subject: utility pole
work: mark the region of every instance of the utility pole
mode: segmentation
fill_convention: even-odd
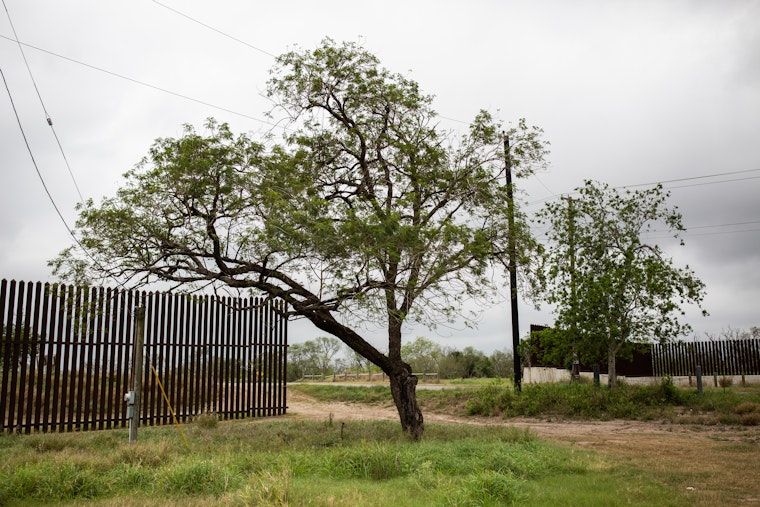
[[[135,310],[134,347],[133,355],[132,390],[124,396],[128,404],[129,432],[129,443],[132,444],[136,443],[140,417],[140,410],[142,394],[143,354],[144,340],[145,318],[145,307],[137,307]]]
[[[571,334],[573,357],[573,362],[572,377],[573,381],[579,380],[580,376],[580,369],[579,358],[577,348],[577,322],[578,318],[577,311],[576,284],[575,268],[576,264],[575,245],[575,216],[574,203],[572,197],[568,196],[567,199],[568,204],[567,208],[568,214],[568,234],[570,282],[571,300],[571,312],[572,316],[571,329]]]
[[[519,329],[518,306],[517,277],[516,257],[515,214],[511,168],[510,145],[508,135],[504,135],[504,149],[506,180],[508,203],[508,217],[509,223],[508,246],[510,285],[511,317],[514,367],[514,385],[517,392],[521,392],[521,369],[520,358],[518,350],[519,346]]]

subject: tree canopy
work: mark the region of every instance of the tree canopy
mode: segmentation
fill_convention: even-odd
[[[534,244],[521,214],[513,231],[506,224],[510,204],[504,182],[505,157],[509,157],[518,178],[543,165],[547,149],[541,130],[521,121],[509,129],[484,110],[476,116],[466,134],[459,136],[439,128],[432,97],[422,94],[416,82],[382,68],[376,57],[354,43],[338,44],[327,38],[315,51],[293,51],[278,57],[267,91],[276,105],[271,114],[284,120],[284,136],[255,140],[245,134],[234,135],[226,124],[208,120],[203,133],[188,125],[180,138],[158,138],[143,161],[125,175],[126,181],[116,195],[96,204],[90,201],[81,209],[77,229],[79,242],[87,251],[86,258],[69,249],[53,262],[59,274],[115,275],[145,282],[156,279],[183,285],[210,283],[235,289],[253,289],[287,301],[291,313],[311,321],[317,328],[336,337],[388,374],[403,428],[418,437],[422,430],[422,419],[414,394],[415,378],[401,356],[402,324],[411,321],[431,324],[458,316],[466,299],[488,297],[495,288],[489,267],[504,265],[509,235],[516,239],[521,262],[528,262]],[[381,323],[388,332],[387,350],[376,349],[360,332],[365,322]],[[509,134],[512,148],[504,154],[502,137]]]
[[[616,383],[615,359],[630,352],[635,344],[668,340],[689,332],[690,326],[678,317],[684,315],[683,305],[700,304],[704,296],[705,286],[688,266],[678,268],[657,243],[648,240],[648,233],[666,231],[678,240],[684,228],[677,208],[667,206],[668,193],[659,185],[649,189],[621,192],[606,185],[588,181],[577,190],[578,196],[548,203],[540,214],[540,222],[547,226],[549,245],[545,253],[544,289],[547,301],[557,306],[557,329],[542,336],[542,341],[551,345],[555,360],[564,360],[557,355],[578,353],[582,362],[589,364],[607,360],[610,386]]]

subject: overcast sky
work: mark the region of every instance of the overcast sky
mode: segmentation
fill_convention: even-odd
[[[370,5],[355,1],[307,1],[247,2],[240,0],[195,1],[3,0],[24,50],[38,90],[70,166],[73,180],[29,75],[4,8],[0,16],[0,65],[11,93],[0,87],[0,278],[50,281],[47,261],[72,242],[38,176],[30,151],[56,205],[69,225],[73,225],[80,196],[97,200],[117,190],[123,174],[142,158],[155,138],[180,135],[185,122],[199,126],[209,115],[229,123],[235,132],[266,132],[272,127],[260,121],[271,105],[262,95],[274,56],[295,47],[314,49],[324,37],[360,43],[379,57],[385,67],[413,78],[432,96],[443,127],[462,131],[480,109],[488,109],[507,122],[522,118],[542,128],[552,145],[549,170],[519,184],[529,211],[593,178],[617,187],[664,181],[684,216],[686,247],[664,244],[679,265],[689,264],[707,285],[706,319],[690,308],[687,317],[698,335],[760,324],[760,0],[533,1],[387,1]],[[458,349],[470,345],[486,352],[511,347],[509,304],[504,298],[483,314],[479,329],[408,330],[409,337],[423,335]],[[553,319],[549,307],[538,311],[524,303],[519,314],[523,335],[530,323],[550,324]],[[300,322],[291,327],[291,342],[314,337],[314,331]],[[11,106],[11,96],[29,145],[28,149]]]

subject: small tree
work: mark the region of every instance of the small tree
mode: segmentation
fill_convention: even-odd
[[[316,352],[316,360],[319,368],[322,374],[327,374],[331,366],[334,366],[333,361],[336,355],[340,352],[342,347],[340,340],[334,337],[320,336],[313,340]]]
[[[679,321],[679,315],[683,315],[682,305],[690,303],[700,304],[704,296],[704,285],[687,266],[683,268],[676,267],[657,244],[646,241],[646,234],[656,227],[667,229],[676,239],[684,229],[677,209],[666,207],[667,194],[660,185],[646,190],[620,192],[608,186],[590,182],[578,190],[579,197],[548,203],[540,214],[540,221],[548,226],[549,247],[545,253],[545,287],[547,300],[557,306],[557,327],[568,342],[567,349],[578,353],[582,361],[592,363],[607,360],[610,388],[616,385],[616,358],[631,353],[635,344],[656,340],[661,342],[689,332],[690,326]]]
[[[512,351],[508,350],[497,350],[493,352],[489,358],[493,367],[493,372],[497,377],[504,378],[511,377],[514,373],[514,363]]]
[[[439,361],[443,354],[443,350],[441,346],[429,339],[422,337],[417,337],[416,339],[402,346],[402,355],[416,372],[439,372]]]
[[[326,376],[334,365],[333,360],[342,347],[340,341],[333,337],[320,336],[313,340],[308,340],[302,343],[293,344],[289,348],[289,362],[298,373],[298,378],[308,373],[317,371]]]
[[[431,97],[421,94],[417,83],[380,67],[377,58],[354,44],[338,45],[328,39],[314,51],[293,51],[278,58],[267,90],[287,126],[282,145],[253,141],[246,135],[234,136],[226,125],[210,121],[205,136],[188,127],[180,139],[158,139],[143,162],[126,176],[127,180],[115,197],[83,207],[78,224],[79,242],[88,249],[89,258],[77,257],[71,249],[53,262],[59,274],[78,274],[89,263],[96,273],[165,280],[182,285],[210,282],[235,289],[254,289],[287,302],[290,314],[306,319],[382,369],[388,376],[403,430],[417,439],[425,428],[415,393],[417,380],[401,353],[403,326],[410,321],[433,325],[459,316],[465,300],[488,297],[495,288],[489,267],[506,265],[508,238],[516,240],[520,263],[528,263],[533,245],[525,219],[518,212],[516,226],[510,230],[508,218],[512,203],[504,186],[506,156],[519,178],[541,165],[547,148],[540,131],[521,122],[508,130],[485,111],[476,116],[467,135],[456,137],[438,127]],[[379,350],[360,333],[365,322],[381,323],[387,333],[387,352]],[[511,139],[510,152],[504,153],[503,130]]]

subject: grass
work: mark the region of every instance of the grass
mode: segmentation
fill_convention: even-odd
[[[362,403],[379,403],[392,402],[390,388],[386,385],[379,385],[370,387],[345,384],[315,384],[294,384],[289,387],[291,389],[296,389],[314,398],[319,401],[332,401]]]
[[[0,438],[0,505],[273,505],[460,506],[573,504],[593,483],[595,504],[604,505],[688,505],[687,499],[664,486],[656,477],[630,469],[594,454],[552,445],[537,439],[530,431],[507,426],[429,425],[422,442],[409,442],[399,430],[397,423],[377,421],[306,421],[286,418],[220,422],[214,428],[193,424],[184,427],[191,447],[186,449],[173,427],[141,428],[139,444],[129,446],[125,430],[60,434],[6,435]],[[620,491],[629,491],[632,497],[621,496]],[[635,478],[635,491],[630,491]]]
[[[575,419],[613,419],[664,420],[689,424],[725,424],[756,425],[760,423],[760,388],[745,388],[738,390],[710,389],[699,395],[695,390],[677,388],[666,379],[661,384],[652,386],[621,385],[614,389],[598,387],[585,383],[528,385],[518,394],[508,385],[493,383],[479,389],[466,399],[466,410],[469,415],[502,416],[522,416]]]
[[[601,419],[663,420],[685,424],[702,424],[706,425],[725,424],[751,426],[760,425],[760,386],[708,389],[699,395],[695,389],[678,388],[666,379],[659,384],[646,386],[622,384],[611,390],[604,386],[598,387],[588,383],[524,385],[521,393],[516,393],[509,382],[491,379],[487,382],[469,383],[438,390],[417,389],[417,399],[423,411],[443,412],[461,415],[473,415],[510,417],[519,416],[572,419]],[[324,402],[332,401],[390,405],[392,401],[389,386],[364,387],[341,384],[296,384],[289,387]]]

